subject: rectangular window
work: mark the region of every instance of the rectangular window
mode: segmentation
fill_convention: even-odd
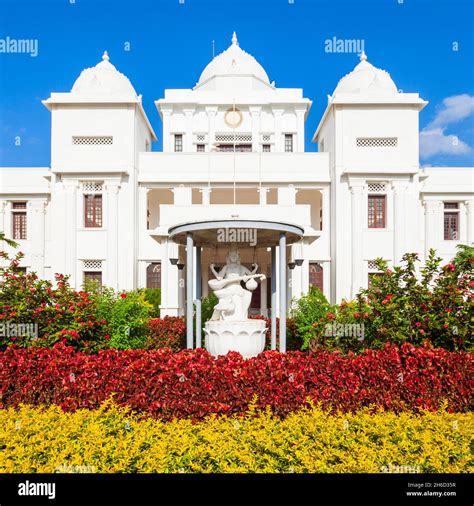
[[[285,152],[293,152],[293,135],[291,134],[285,134]]]
[[[459,240],[459,204],[454,202],[444,202],[444,240]]]
[[[27,221],[26,202],[12,202],[12,239],[25,240],[27,239]]]
[[[84,196],[84,226],[87,228],[102,228],[102,195],[98,194],[89,194]]]
[[[161,288],[161,262],[152,262],[147,268],[147,279],[146,284],[147,288]]]
[[[100,271],[84,271],[84,281],[93,281],[99,284],[100,285],[102,285],[102,272]]]
[[[320,263],[310,262],[309,265],[309,285],[317,288],[323,292],[323,268]]]
[[[271,148],[270,144],[265,144],[263,145],[262,146],[262,151],[265,152],[271,152]]]
[[[203,144],[197,144],[197,152],[205,152],[205,145]]]
[[[386,228],[386,195],[368,195],[368,228]]]
[[[251,152],[252,150],[252,144],[236,144],[235,147],[235,152]],[[234,145],[232,144],[220,144],[218,145],[217,146],[217,151],[222,152],[234,152]]]
[[[182,152],[183,150],[183,135],[181,134],[175,134],[174,137],[174,148],[175,152]]]

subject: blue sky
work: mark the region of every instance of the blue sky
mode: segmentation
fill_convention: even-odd
[[[306,125],[306,149],[313,152],[317,148],[310,140],[327,103],[327,95],[332,93],[339,79],[358,63],[357,54],[325,52],[326,41],[333,38],[362,40],[370,63],[389,71],[398,87],[406,92],[417,92],[430,103],[421,114],[422,143],[424,155],[421,162],[427,165],[474,165],[474,44],[473,37],[474,1],[468,0],[292,0],[234,0],[23,0],[0,0],[0,39],[37,39],[39,55],[0,53],[0,166],[48,166],[50,162],[50,114],[40,101],[54,92],[68,92],[82,69],[98,63],[104,50],[108,49],[112,64],[129,77],[137,92],[143,95],[144,107],[157,134],[161,138],[161,122],[153,102],[163,96],[165,88],[189,88],[195,85],[201,72],[212,56],[212,40],[215,41],[216,54],[227,48],[235,29],[242,48],[256,57],[279,87],[301,87],[313,103]],[[161,139],[153,146],[153,150],[161,150]]]

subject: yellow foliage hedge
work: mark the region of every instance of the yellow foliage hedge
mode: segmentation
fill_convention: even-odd
[[[201,473],[218,472],[228,473],[313,472],[351,473],[370,472],[430,472],[449,473],[472,472],[473,460],[470,450],[474,423],[472,414],[427,413],[417,414],[361,411],[355,414],[330,415],[315,407],[291,414],[283,421],[267,413],[258,414],[252,410],[243,417],[210,417],[197,424],[185,419],[166,422],[140,416],[107,402],[98,411],[79,410],[74,413],[64,413],[56,405],[43,409],[29,406],[0,410],[0,472],[26,473],[37,472],[171,472]]]

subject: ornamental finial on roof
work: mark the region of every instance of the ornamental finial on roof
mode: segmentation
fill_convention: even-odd
[[[364,49],[360,55],[360,59],[361,63],[362,61],[366,61],[367,59],[367,57],[365,52]]]
[[[109,59],[108,52],[106,51],[104,51],[102,58],[103,61],[109,61]]]
[[[234,45],[238,45],[238,41],[237,36],[235,30],[233,33],[232,40],[232,44]]]

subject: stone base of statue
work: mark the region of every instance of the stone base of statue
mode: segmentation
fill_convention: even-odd
[[[239,352],[245,358],[255,357],[264,350],[266,334],[266,324],[265,320],[253,319],[252,320],[238,321],[212,320],[205,323],[205,345],[207,350],[214,356],[224,355],[231,351]]]

